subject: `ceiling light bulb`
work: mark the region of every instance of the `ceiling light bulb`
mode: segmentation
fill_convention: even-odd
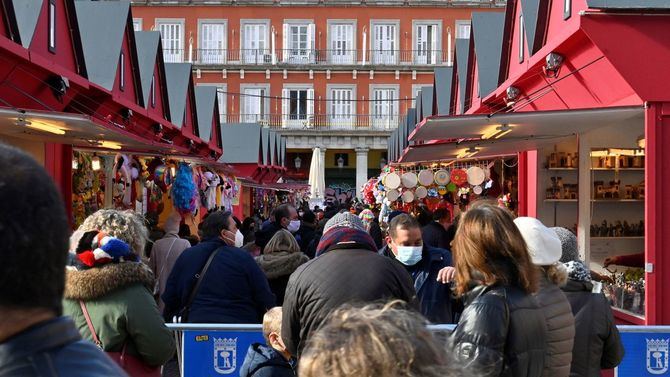
[[[93,171],[97,171],[101,169],[101,162],[99,157],[97,156],[93,156],[91,160],[91,166]]]
[[[27,127],[46,132],[58,135],[63,135],[65,134],[65,130],[59,128],[45,123],[38,122],[32,121],[34,122],[27,122],[26,125]]]
[[[103,148],[118,150],[122,148],[122,147],[119,143],[108,141],[102,141],[100,145]]]

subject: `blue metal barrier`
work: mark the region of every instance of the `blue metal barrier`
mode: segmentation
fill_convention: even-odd
[[[239,372],[250,344],[257,342],[264,343],[261,325],[199,324],[166,324],[170,329],[174,331],[178,340],[178,351],[183,376],[188,377],[194,376],[213,377],[225,376],[239,377]],[[615,377],[625,377],[670,376],[670,326],[618,326],[626,354],[623,361],[615,371]],[[455,325],[432,325],[427,327],[434,333],[443,335],[451,332]]]

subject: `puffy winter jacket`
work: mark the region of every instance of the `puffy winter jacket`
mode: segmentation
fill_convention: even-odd
[[[574,340],[573,355],[570,373],[570,377],[600,377],[600,369],[610,369],[616,367],[624,357],[624,350],[619,333],[615,325],[611,309],[604,295],[600,293],[592,293],[592,283],[568,280],[567,286],[563,287],[563,291],[571,305],[575,320],[576,336]]]
[[[258,343],[254,343],[249,347],[243,364],[240,370],[240,377],[296,377],[296,372],[295,370],[296,364],[295,360],[287,361],[284,357],[271,347]]]
[[[369,250],[359,249],[338,249],[329,252],[299,267],[290,277],[283,306],[282,331],[282,338],[291,355],[299,355],[310,333],[319,327],[327,316],[334,310],[347,303],[358,304],[399,299],[411,303],[418,310],[418,304],[412,278],[402,266],[395,261]]]
[[[507,286],[486,286],[480,285],[472,289],[466,296],[465,308],[458,324],[451,336],[450,340],[457,363],[462,364],[466,374],[481,377],[538,377],[542,375],[546,350],[547,336],[546,322],[542,310],[534,297],[515,287]]]
[[[173,335],[165,325],[151,292],[154,286],[154,277],[149,267],[141,263],[127,262],[82,270],[67,269],[65,296],[63,304],[64,315],[70,316],[84,338],[92,341],[92,337],[78,300],[84,301],[93,325],[104,350],[108,352],[120,352],[125,344],[127,353],[140,357],[148,366],[160,366],[170,359],[176,351]]]
[[[570,365],[572,358],[573,341],[575,336],[575,332],[574,319],[569,301],[567,299],[559,287],[548,280],[544,273],[543,273],[540,279],[540,288],[535,296],[541,307],[544,313],[547,325],[547,353],[545,357],[544,377],[569,377]]]

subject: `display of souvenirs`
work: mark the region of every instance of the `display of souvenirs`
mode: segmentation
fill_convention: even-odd
[[[590,233],[591,237],[640,237],[644,236],[644,220],[636,224],[630,224],[625,219],[624,221],[618,220],[614,222],[609,222],[605,220],[599,225],[593,224],[590,228]]]
[[[594,181],[594,199],[620,199],[620,180],[613,180],[609,181],[609,185],[605,187],[604,181]]]
[[[607,270],[611,274],[610,278],[614,282],[610,284],[605,284],[603,292],[607,298],[610,305],[614,307],[626,310],[636,314],[644,315],[645,311],[645,289],[644,270],[640,268],[634,268],[621,272]]]
[[[562,168],[577,168],[579,159],[578,153],[562,152],[552,152],[548,159],[547,167],[551,169]]]
[[[562,177],[551,177],[552,185],[546,189],[546,199],[578,199],[578,184],[568,184],[564,183]]]
[[[609,156],[594,157],[592,160],[592,165],[597,168],[602,169],[632,169],[630,168],[637,169],[644,168],[645,164],[645,156],[639,155],[635,156],[621,155],[613,155]]]
[[[101,168],[97,170],[93,170],[91,161],[93,157],[89,154],[82,154],[78,152],[74,152],[73,167],[76,166],[73,170],[72,183],[73,195],[72,199],[73,209],[73,214],[75,226],[79,226],[89,215],[104,207],[104,186],[105,178],[103,161],[96,156],[95,158],[100,161]]]

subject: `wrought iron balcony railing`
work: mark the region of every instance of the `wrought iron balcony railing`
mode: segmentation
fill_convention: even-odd
[[[339,130],[355,131],[358,130],[376,130],[380,131],[396,129],[401,122],[405,122],[406,116],[374,115],[330,114],[302,115],[262,114],[227,114],[225,117],[225,123],[258,123],[263,126],[277,129],[296,130],[312,130],[316,131]]]

